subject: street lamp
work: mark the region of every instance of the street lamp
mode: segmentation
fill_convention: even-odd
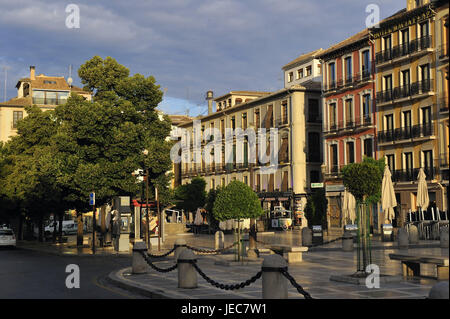
[[[146,187],[146,224],[147,222],[146,231],[147,247],[150,248],[150,242],[151,244],[150,238],[150,234],[149,227],[150,229],[149,218],[149,202],[148,198],[149,180],[149,170],[147,167],[145,170],[147,172],[145,173]],[[144,156],[147,156],[148,154],[149,153],[147,149],[144,149],[142,153],[143,153]]]

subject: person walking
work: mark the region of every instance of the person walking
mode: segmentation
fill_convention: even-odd
[[[121,222],[120,218],[119,213],[116,209],[113,213],[114,218],[113,216],[112,234],[112,238],[114,250],[117,252],[119,252],[119,243],[121,228]]]

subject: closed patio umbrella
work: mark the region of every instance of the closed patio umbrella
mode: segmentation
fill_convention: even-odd
[[[381,198],[381,202],[385,217],[390,223],[395,216],[393,208],[397,206],[397,202],[396,200],[394,188],[392,182],[391,173],[387,164],[384,170],[384,174],[382,182]]]
[[[355,197],[351,193],[346,190],[345,189],[344,194],[343,204],[342,208],[344,216],[344,220],[349,219],[351,220],[352,224],[354,224],[356,217],[356,201]]]
[[[422,216],[422,221],[424,218],[423,211],[428,209],[429,202],[428,189],[427,187],[426,176],[424,172],[423,168],[420,168],[418,176],[418,182],[417,199],[416,206],[420,208]]]

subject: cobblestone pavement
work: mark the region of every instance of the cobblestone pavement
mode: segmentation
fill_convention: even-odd
[[[431,287],[438,281],[430,277],[435,276],[435,269],[430,265],[422,265],[422,273],[431,278],[423,278],[401,279],[397,282],[381,283],[379,289],[370,289],[363,285],[359,285],[330,281],[330,275],[350,275],[356,271],[356,252],[344,252],[340,249],[341,243],[337,242],[326,245],[322,250],[312,250],[303,254],[303,262],[289,265],[289,272],[295,279],[313,298],[324,299],[365,299],[369,298],[392,299],[423,299],[427,297]],[[257,299],[262,297],[262,280],[258,279],[255,283],[242,289],[231,291],[222,290],[211,285],[198,275],[198,289],[183,289],[177,288],[178,276],[177,270],[167,273],[157,272],[149,267],[148,274],[133,275],[129,268],[112,273],[110,277],[115,282],[142,291],[147,291],[150,296],[183,299],[248,298]],[[206,275],[217,282],[230,285],[245,281],[254,275],[260,270],[262,258],[252,261],[244,259],[244,262],[235,262],[235,256],[232,252],[214,256],[198,255],[198,265]],[[381,275],[401,276],[401,268],[400,261],[391,261],[388,254],[396,252],[406,252],[412,254],[448,256],[448,249],[440,249],[438,241],[422,241],[417,245],[407,250],[397,250],[395,242],[383,242],[373,239],[372,262],[380,267]],[[294,232],[260,235],[259,240],[273,244],[282,244],[299,245],[300,234]],[[194,236],[184,236],[188,245],[200,248],[214,248],[213,236],[207,235],[196,235]],[[160,261],[155,261],[155,265],[161,268],[168,268],[174,264],[173,256]],[[172,247],[174,240],[182,236],[167,238],[161,253]],[[289,284],[289,298],[303,298],[294,287]],[[234,235],[225,235],[225,246],[233,243]],[[155,254],[159,251],[151,249]]]

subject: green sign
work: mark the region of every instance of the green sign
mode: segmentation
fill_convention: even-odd
[[[311,183],[311,188],[323,188],[324,186],[324,184],[322,183]]]

